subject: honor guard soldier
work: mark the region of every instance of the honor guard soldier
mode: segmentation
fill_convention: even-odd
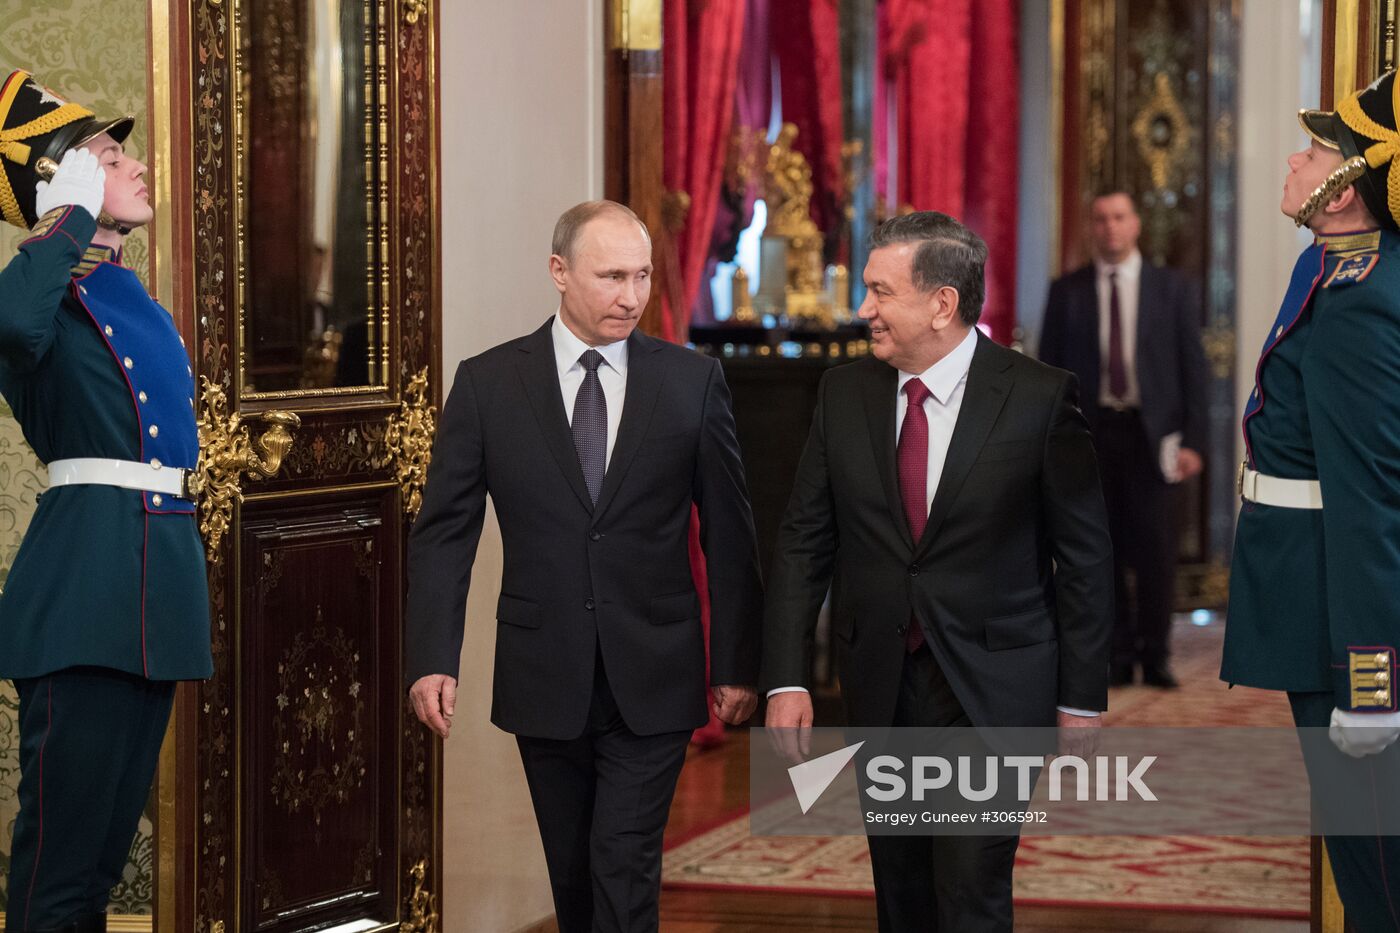
[[[1290,156],[1281,209],[1316,236],[1297,261],[1277,318],[1267,336],[1243,419],[1246,456],[1238,473],[1242,501],[1234,552],[1221,679],[1237,684],[1287,691],[1297,726],[1328,730],[1333,745],[1304,742],[1316,806],[1336,805],[1318,785],[1320,773],[1344,761],[1337,750],[1364,761],[1347,766],[1367,771],[1391,768],[1400,749],[1386,750],[1400,735],[1395,679],[1400,633],[1400,325],[1400,131],[1400,87],[1393,72],[1341,102],[1335,112],[1303,111],[1299,116],[1312,144]],[[1350,927],[1360,932],[1400,930],[1400,836],[1326,835],[1326,844]],[[1381,796],[1373,799],[1370,778],[1365,799],[1393,812],[1396,785],[1381,786]]]
[[[152,218],[142,163],[123,150],[135,118],[101,119],[15,70],[0,88],[0,214],[31,234],[0,273],[0,390],[50,477],[0,597],[0,676],[14,680],[20,699],[20,805],[10,856],[5,930],[80,933],[104,930],[110,889],[119,881],[147,798],[178,681],[207,678],[212,673],[205,561],[186,478],[198,458],[193,376],[184,346],[171,318],[121,262],[125,236]]]

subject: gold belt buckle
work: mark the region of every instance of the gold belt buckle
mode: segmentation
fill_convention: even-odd
[[[181,469],[181,496],[191,501],[196,501],[203,490],[204,482],[202,473],[196,469]]]
[[[1247,467],[1247,460],[1241,459],[1237,472],[1236,483],[1237,495],[1243,499],[1244,478]]]

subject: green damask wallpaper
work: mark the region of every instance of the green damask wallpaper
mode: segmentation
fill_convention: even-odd
[[[47,87],[94,110],[100,116],[132,113],[139,116],[127,148],[145,160],[148,77],[147,0],[0,0],[0,78],[19,67],[32,72]],[[44,469],[26,443],[7,406],[0,405],[0,588],[3,583],[47,477]],[[11,684],[0,681],[0,912],[6,908],[9,843],[17,810],[18,758],[16,721],[18,705]],[[114,910],[121,913],[150,913],[152,900],[152,825],[144,818],[122,884],[113,892]],[[148,242],[143,230],[129,237],[125,262],[144,277],[148,271]],[[0,222],[0,263],[8,262],[24,232]]]

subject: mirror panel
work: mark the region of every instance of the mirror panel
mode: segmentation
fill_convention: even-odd
[[[238,102],[240,255],[241,393],[244,397],[335,394],[384,388],[386,350],[382,300],[386,271],[379,249],[386,204],[374,141],[385,137],[383,67],[377,4],[360,0],[239,0],[235,13],[238,29]]]

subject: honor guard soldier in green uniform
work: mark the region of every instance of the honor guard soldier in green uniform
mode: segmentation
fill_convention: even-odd
[[[152,218],[142,164],[122,149],[134,118],[100,120],[16,70],[0,88],[0,214],[31,233],[0,273],[0,391],[51,477],[0,596],[0,676],[15,681],[20,700],[20,807],[12,843],[5,930],[82,932],[104,930],[110,889],[119,881],[151,784],[177,681],[207,678],[212,672],[204,554],[185,477],[198,458],[193,373],[174,322],[121,262],[125,235]]]
[[[1328,730],[1333,745],[1304,742],[1316,805],[1329,806],[1318,775],[1342,762],[1341,752],[1364,761],[1346,766],[1370,772],[1393,767],[1400,727],[1395,678],[1400,635],[1400,295],[1400,131],[1400,87],[1393,72],[1341,102],[1335,112],[1304,111],[1299,115],[1312,143],[1290,157],[1281,210],[1316,236],[1299,258],[1276,321],[1267,336],[1243,419],[1246,457],[1238,474],[1242,501],[1234,551],[1222,678],[1231,683],[1287,691],[1297,726]],[[1360,933],[1400,930],[1400,836],[1326,835],[1326,845],[1350,926]],[[1400,788],[1386,782],[1374,810],[1393,809]]]

